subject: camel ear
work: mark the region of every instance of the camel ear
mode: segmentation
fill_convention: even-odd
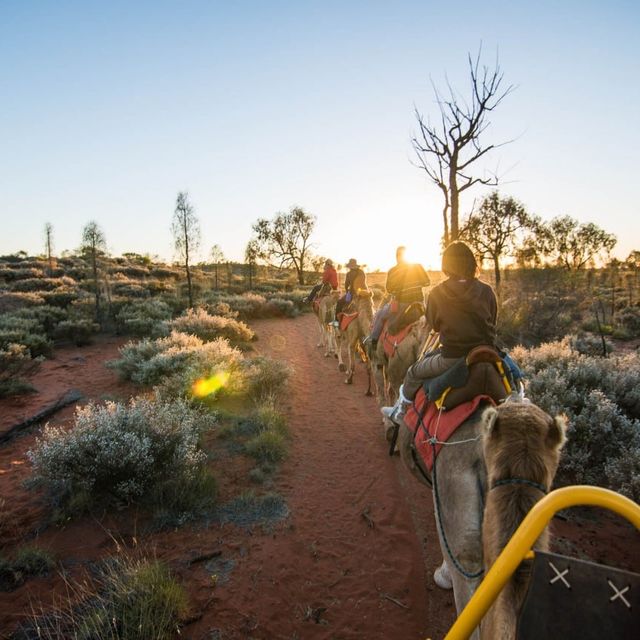
[[[498,411],[493,407],[489,407],[483,412],[481,421],[482,427],[483,432],[485,437],[491,437],[497,434],[498,428]]]
[[[548,431],[546,438],[546,442],[550,449],[561,449],[564,445],[566,441],[567,421],[566,416],[560,415],[553,419]]]

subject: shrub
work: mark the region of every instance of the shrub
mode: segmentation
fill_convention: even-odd
[[[533,401],[550,414],[565,412],[570,422],[569,439],[562,458],[558,479],[563,483],[578,482],[602,485],[624,493],[637,500],[640,496],[637,478],[640,477],[640,356],[636,353],[613,355],[607,358],[582,355],[572,348],[568,338],[560,342],[545,344],[535,349],[514,348],[513,355],[520,363],[529,381],[528,391]]]
[[[12,329],[0,329],[0,350],[7,350],[10,344],[16,344],[25,346],[29,350],[31,357],[46,356],[50,356],[52,349],[52,344],[45,335],[38,333],[30,333],[28,329],[21,329],[16,328]]]
[[[123,332],[138,336],[146,336],[159,337],[167,334],[168,330],[165,322],[171,319],[172,312],[170,307],[163,301],[156,299],[152,299],[132,303],[124,305],[117,315],[116,319],[119,329]]]
[[[69,277],[65,276],[60,278],[29,278],[15,281],[12,285],[11,290],[19,292],[32,292],[37,291],[39,292],[52,291],[61,287],[65,287],[67,288],[74,287],[76,284],[75,280]]]
[[[29,350],[23,345],[11,343],[0,348],[0,398],[10,396],[17,395],[34,391],[34,388],[23,379],[24,376],[33,372],[40,364],[41,359],[32,359]]]
[[[70,305],[80,297],[79,291],[75,288],[67,287],[59,287],[51,291],[43,292],[40,294],[45,302],[49,305],[65,308]]]
[[[176,483],[188,487],[201,480],[200,473],[206,458],[198,443],[201,432],[215,421],[190,407],[183,401],[161,401],[157,395],[154,399],[132,398],[128,405],[109,401],[103,405],[89,404],[76,410],[74,427],[69,431],[47,425],[28,456],[33,465],[36,481],[45,485],[51,494],[64,507],[75,494],[89,495],[94,503],[127,503],[140,500],[153,492],[162,494],[160,486],[168,482],[175,487]]]
[[[287,449],[285,440],[283,436],[273,431],[264,431],[253,438],[246,443],[245,447],[247,454],[253,457],[259,462],[267,462],[276,463],[281,461],[285,458]]]
[[[66,578],[67,589],[65,598],[56,602],[52,612],[38,616],[34,613],[31,620],[20,628],[23,637],[56,640],[63,638],[73,638],[77,640],[169,640],[179,635],[179,623],[188,613],[188,602],[185,590],[174,578],[165,564],[159,561],[122,554],[104,562],[97,570],[97,576],[80,581]]]
[[[243,369],[242,374],[245,384],[245,392],[258,406],[267,402],[276,403],[282,396],[286,389],[292,370],[287,363],[261,356],[242,362]]]
[[[241,358],[241,353],[222,338],[206,343],[197,337],[173,331],[168,337],[152,340],[146,339],[136,343],[131,342],[120,349],[121,359],[107,363],[111,368],[115,368],[122,378],[143,385],[152,385],[157,384],[170,377],[182,388],[187,386],[197,378],[210,375],[217,370],[233,372]]]
[[[45,301],[41,294],[13,292],[0,291],[0,313],[6,313],[20,309],[44,304]]]
[[[19,309],[12,314],[16,317],[31,320],[36,320],[46,335],[52,337],[56,326],[61,321],[67,318],[67,311],[58,307],[47,305],[46,304],[34,307]]]
[[[195,310],[190,309],[183,315],[169,322],[168,326],[172,330],[197,336],[203,340],[208,341],[221,337],[225,338],[234,343],[246,342],[254,338],[254,332],[245,324],[232,318],[210,315],[203,309],[199,308]]]
[[[94,334],[98,333],[100,329],[100,325],[90,320],[77,318],[79,319],[71,319],[62,321],[56,327],[54,335],[57,339],[61,339],[71,341],[77,346],[83,346],[91,343],[91,338]]]
[[[620,313],[619,320],[623,326],[629,333],[631,338],[640,336],[640,307],[625,307]]]
[[[45,575],[51,570],[54,565],[53,556],[48,552],[40,548],[32,546],[26,546],[19,549],[13,558],[4,558],[0,557],[0,587],[7,591],[18,587],[29,577],[41,575]]]

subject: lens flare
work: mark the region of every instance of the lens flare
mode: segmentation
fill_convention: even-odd
[[[192,390],[193,395],[198,398],[203,398],[214,394],[226,385],[229,379],[230,375],[228,372],[218,372],[211,377],[198,379],[193,385]]]

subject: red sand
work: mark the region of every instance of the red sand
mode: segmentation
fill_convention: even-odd
[[[25,453],[34,444],[35,434],[27,434],[0,448],[0,540],[5,554],[27,541],[51,550],[72,574],[89,561],[115,553],[116,541],[167,561],[188,589],[193,607],[192,621],[182,629],[181,637],[196,640],[215,637],[226,640],[249,638],[261,639],[442,638],[454,616],[453,595],[435,587],[431,574],[440,561],[430,493],[409,476],[398,458],[389,459],[375,401],[365,397],[366,374],[363,366],[358,366],[354,386],[345,385],[333,359],[325,359],[316,348],[315,319],[309,314],[295,321],[271,320],[256,323],[258,352],[288,360],[294,368],[287,408],[292,436],[290,456],[276,475],[274,489],[285,498],[292,515],[269,534],[258,527],[246,531],[230,525],[209,527],[192,526],[141,537],[141,520],[133,510],[80,520],[62,528],[50,526],[36,537],[37,528],[44,525],[48,512],[41,495],[21,486],[30,473]],[[114,373],[103,366],[103,362],[116,356],[121,339],[104,339],[84,349],[60,349],[32,380],[41,393],[20,400],[0,401],[0,429],[34,413],[71,388],[77,388],[89,398],[128,397],[136,388],[118,382]],[[620,566],[631,565],[633,533],[627,525],[604,518],[594,522],[554,522],[554,529],[571,539],[563,545],[579,553]],[[33,578],[12,593],[0,593],[0,638],[6,638],[33,603],[47,605],[56,589],[63,594],[63,581],[57,573],[45,578]],[[245,490],[250,463],[241,456],[213,462],[220,482],[222,500]],[[235,564],[227,582],[214,583],[205,563],[188,564],[194,556],[218,550]],[[69,424],[74,409],[64,409],[51,422]]]

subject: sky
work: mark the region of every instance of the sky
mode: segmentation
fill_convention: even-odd
[[[597,224],[619,237],[614,255],[623,258],[640,245],[640,201],[636,192],[640,162],[640,3],[628,1],[498,2],[367,1],[173,2],[89,2],[0,0],[0,255],[22,251],[42,253],[44,223],[52,222],[56,252],[78,248],[83,225],[94,219],[104,230],[110,251],[117,255],[130,251],[173,259],[171,222],[177,191],[188,190],[203,230],[199,259],[205,260],[213,244],[219,244],[228,259],[240,260],[255,221],[299,205],[317,217],[314,251],[344,264],[351,257],[373,269],[390,267],[397,244],[407,244],[414,259],[434,268],[439,265],[442,195],[412,163],[411,137],[416,129],[414,106],[427,116],[438,115],[431,83],[441,87],[446,78],[465,96],[468,88],[467,54],[482,46],[483,60],[492,65],[497,55],[506,82],[517,88],[493,113],[485,142],[514,141],[495,152],[479,170],[497,170],[502,176],[501,194],[514,196],[545,220],[561,214]],[[488,191],[478,188],[462,203],[464,212]]]

